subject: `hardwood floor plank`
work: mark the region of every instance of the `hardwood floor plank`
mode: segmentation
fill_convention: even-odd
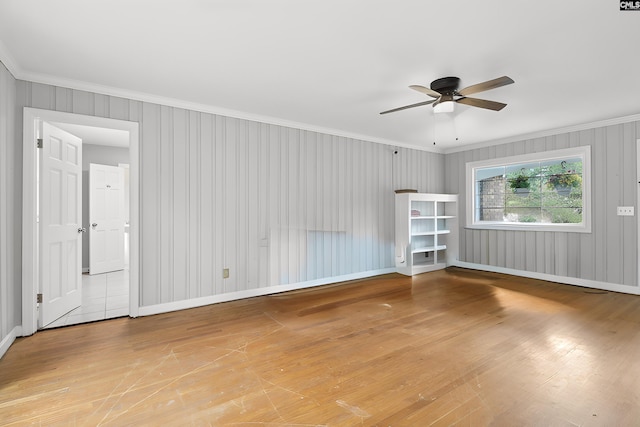
[[[451,268],[412,277],[391,275],[134,319],[125,318],[43,331],[17,340],[0,362],[0,425],[88,425],[341,426],[594,425],[636,426],[640,420],[640,364],[636,363],[640,340],[640,297],[594,290],[505,275]]]

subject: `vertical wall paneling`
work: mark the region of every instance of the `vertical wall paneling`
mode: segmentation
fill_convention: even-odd
[[[50,91],[52,97],[51,101],[55,106],[55,111],[73,112],[73,94],[71,89],[57,87]]]
[[[581,257],[580,236],[576,233],[566,233],[567,243],[567,258],[566,263],[567,267],[566,276],[573,277],[578,277],[580,273],[581,269]],[[569,248],[573,248],[570,251]]]
[[[14,136],[9,134],[7,125],[9,120],[9,109],[13,107],[7,104],[11,101],[8,93],[11,82],[10,73],[5,69],[4,65],[0,64],[0,200],[2,200],[2,204],[0,204],[0,341],[6,338],[9,334],[12,328],[18,325],[11,325],[12,321],[9,317],[11,284],[9,283],[8,254],[11,244],[16,244],[8,239],[8,218],[9,212],[8,205],[5,201],[9,202],[8,189],[9,178],[8,173],[9,159],[7,153],[9,142]]]
[[[266,179],[260,179],[263,177],[269,177],[269,171],[268,155],[269,151],[268,127],[262,124],[258,124],[257,134],[257,140],[258,146],[256,150],[258,162],[257,167],[256,187],[258,190],[257,201],[257,205],[255,213],[258,223],[257,227],[259,243],[258,258],[258,287],[267,287],[269,283],[269,230],[268,223],[269,213],[268,208],[269,202],[268,183]]]
[[[543,273],[546,271],[545,264],[546,261],[545,256],[545,232],[535,232],[535,253],[533,254],[533,258],[535,262],[535,270],[531,270],[539,273]]]
[[[199,178],[204,175],[199,160],[202,154],[202,144],[199,142],[203,139],[201,134],[202,128],[200,124],[200,114],[192,111],[188,112],[188,149],[187,188],[189,204],[188,227],[188,234],[187,238],[188,248],[187,264],[188,286],[186,294],[186,298],[194,298],[201,294],[202,272],[202,256],[200,252],[201,246],[201,229],[203,225],[200,217],[202,200],[201,195],[202,180]]]
[[[445,159],[447,191],[460,194],[460,218],[466,218],[466,205],[464,176],[466,162],[580,146],[591,146],[592,233],[543,232],[487,230],[488,238],[474,230],[465,229],[462,223],[460,233],[460,261],[512,269],[603,282],[619,285],[638,286],[638,271],[637,224],[636,217],[617,217],[616,206],[637,206],[637,183],[636,144],[639,135],[640,122],[633,122],[555,135],[448,154]],[[481,254],[486,249],[489,255]]]
[[[0,145],[4,145],[6,157],[0,160],[0,169],[5,170],[5,191],[6,199],[0,197],[0,205],[4,205],[4,215],[6,215],[6,226],[5,237],[0,240],[0,248],[4,245],[5,277],[7,281],[4,285],[0,285],[0,289],[6,286],[7,292],[3,295],[3,299],[9,305],[0,317],[5,319],[5,330],[9,331],[21,323],[21,294],[22,260],[21,256],[22,202],[21,186],[23,181],[21,164],[22,154],[22,145],[13,143],[19,139],[22,123],[15,107],[17,103],[17,86],[16,81],[10,73],[0,63],[0,72],[3,76],[3,81],[0,85],[0,102],[4,111],[0,113],[0,117],[6,117],[6,123],[0,129],[4,129],[6,139]]]
[[[567,268],[568,258],[567,233],[563,232],[554,233],[554,246],[553,251],[556,255],[555,262],[556,266],[554,273],[556,275],[563,276],[567,276],[568,272],[568,266]]]
[[[239,226],[239,219],[237,215],[238,195],[237,153],[238,119],[229,118],[225,118],[223,134],[224,138],[221,142],[223,146],[224,167],[224,185],[221,202],[224,206],[224,225],[223,236],[224,268],[229,268],[230,272],[230,277],[223,280],[223,292],[226,293],[235,290],[238,276],[237,252],[238,244],[236,233]]]
[[[524,242],[524,264],[523,269],[529,271],[537,271],[536,262],[537,255],[536,244],[536,236],[540,233],[534,232],[523,232],[522,235]]]
[[[637,254],[635,250],[637,243],[637,217],[640,213],[638,211],[639,207],[636,202],[636,195],[638,184],[636,173],[637,165],[629,161],[623,161],[622,164],[621,196],[620,205],[627,206],[635,206],[636,211],[636,215],[632,217],[621,217],[622,227],[622,234],[621,238],[622,242],[622,283],[634,283],[638,274],[637,269],[638,261]],[[622,130],[623,134],[622,140],[626,142],[622,145],[622,159],[637,159],[636,153],[637,145],[632,143],[636,138],[634,123],[625,123]]]
[[[304,232],[303,238],[305,250],[300,253],[301,275],[305,280],[315,280],[322,275],[318,260],[321,254],[320,246],[322,242],[318,236],[322,235],[320,221],[323,215],[318,208],[318,184],[318,176],[321,170],[319,163],[318,150],[321,145],[320,136],[316,132],[302,131],[301,136],[300,159],[300,184],[301,194],[300,201],[303,217],[302,221]]]
[[[592,234],[580,234],[578,237],[579,240],[578,245],[580,248],[580,264],[579,273],[576,273],[576,277],[580,277],[590,280],[595,280],[595,256],[598,228],[592,225]],[[584,130],[576,133],[576,141],[573,143],[577,145],[581,144],[591,146],[592,154],[592,158],[598,157],[599,150],[595,143],[595,132],[592,130]],[[592,196],[592,218],[596,218],[595,212],[599,203],[597,203],[599,192],[599,188],[596,187],[597,181],[593,179],[594,173],[591,180]],[[592,160],[592,171],[595,172],[598,162]],[[595,220],[591,223],[595,225]]]
[[[222,274],[223,268],[227,267],[225,257],[224,247],[225,213],[226,200],[224,199],[225,179],[226,175],[225,166],[225,148],[224,144],[225,136],[225,121],[223,117],[216,115],[213,122],[214,126],[213,133],[214,157],[212,162],[214,175],[214,180],[212,184],[212,198],[214,206],[214,213],[212,216],[212,225],[214,229],[214,237],[213,241],[214,245],[213,263],[213,294],[220,294],[224,293],[224,280]]]
[[[321,139],[321,145],[317,146],[320,151],[319,159],[321,160],[320,170],[324,179],[318,179],[322,183],[320,194],[321,223],[319,225],[317,233],[321,242],[321,254],[320,259],[322,260],[320,265],[321,277],[332,276],[332,264],[331,249],[334,231],[331,226],[333,210],[332,202],[333,200],[332,193],[334,189],[334,184],[331,172],[333,165],[332,140],[332,136],[328,135],[323,135]],[[363,203],[366,203],[366,189],[362,188]],[[360,179],[364,179],[365,169],[361,168],[362,174]],[[358,268],[365,271],[365,266],[362,263]]]
[[[487,237],[487,259],[486,264],[491,265],[497,261],[498,257],[498,250],[499,246],[498,241],[498,237],[497,233],[487,231],[488,236]]]
[[[173,277],[172,247],[173,239],[173,161],[173,108],[163,106],[160,109],[161,118],[160,123],[160,156],[161,160],[160,165],[160,202],[159,206],[160,216],[160,243],[159,247],[160,253],[160,288],[158,298],[158,302],[165,303],[172,301],[173,295],[171,284]]]
[[[14,108],[31,107],[140,122],[140,305],[144,307],[265,287],[309,282],[340,276],[393,268],[393,188],[414,188],[422,192],[444,192],[444,155],[405,149],[394,155],[391,147],[364,141],[237,119],[41,84],[14,80],[0,70],[2,103],[0,118],[13,122]],[[9,186],[7,176],[22,173],[19,156],[14,151],[21,146],[20,135],[12,135],[10,127],[3,127],[2,138],[19,142],[5,144],[2,159],[0,233],[10,234],[16,219],[6,213],[7,206],[16,206],[15,199],[22,188]],[[7,283],[19,283],[19,258],[17,272],[3,265],[14,263],[7,254],[20,246],[19,237],[5,239],[3,234],[0,245],[2,301],[19,298]],[[3,333],[16,325],[7,316],[19,317],[20,313],[2,311],[0,329]],[[230,278],[222,279],[222,268],[230,268]],[[19,102],[9,92],[20,92]],[[19,205],[15,210],[19,218],[22,209]]]
[[[196,197],[199,204],[198,217],[199,221],[196,225],[198,232],[199,271],[197,295],[212,295],[214,279],[213,256],[216,242],[214,230],[214,192],[213,188],[214,176],[214,121],[211,115],[199,113],[199,119],[198,123],[200,127],[199,134],[201,144],[197,161],[199,174],[195,177],[199,182],[199,192]]]
[[[280,223],[280,208],[279,204],[281,187],[274,185],[278,180],[280,169],[280,152],[278,127],[267,125],[268,162],[266,170],[267,174],[267,206],[266,213],[267,220],[268,252],[267,252],[269,261],[268,265],[269,279],[268,285],[273,286],[281,282],[280,271],[280,254],[278,250],[280,247],[280,231],[279,227]],[[317,159],[314,155],[312,159]]]
[[[306,131],[302,131],[300,137],[301,144],[299,154],[299,165],[301,172],[299,179],[299,186],[301,192],[299,202],[304,220],[302,222],[302,228],[308,230],[302,237],[306,250],[299,253],[300,271],[301,276],[306,280],[315,280],[318,276],[316,265],[312,260],[317,259],[319,255],[317,248],[317,238],[318,222],[319,215],[316,203],[317,192],[316,181],[318,170],[317,145],[317,133]]]
[[[132,120],[130,113],[130,104],[128,100],[122,98],[105,96],[101,96],[96,98],[102,100],[101,103],[105,105],[104,109],[96,107],[96,114],[100,114],[97,112],[104,112],[110,116],[111,118],[123,120]]]
[[[188,229],[190,200],[189,199],[188,175],[189,169],[188,160],[191,147],[189,143],[189,134],[187,124],[187,111],[175,108],[171,110],[173,117],[173,127],[171,137],[171,168],[173,176],[171,190],[172,196],[171,200],[172,210],[170,218],[169,229],[172,237],[171,242],[170,258],[173,265],[171,283],[171,301],[186,299],[189,282],[188,259],[190,255],[188,251],[188,241],[190,234]],[[174,286],[178,283],[183,286]]]
[[[607,225],[604,220],[606,217],[606,203],[605,199],[606,195],[606,169],[607,147],[605,136],[604,128],[595,129],[592,149],[593,151],[592,155],[596,160],[593,162],[592,187],[593,194],[591,199],[599,202],[593,204],[592,208],[593,214],[593,245],[595,249],[594,266],[594,274],[595,280],[602,281],[606,281],[606,263],[607,251],[605,238],[606,238]]]
[[[605,215],[610,212],[616,215],[616,208],[621,200],[621,183],[620,170],[623,164],[620,136],[620,126],[609,126],[605,128],[605,137],[607,154],[606,159],[605,194],[604,202],[605,206]],[[607,260],[605,266],[607,273],[607,279],[611,280],[615,283],[620,283],[622,275],[622,245],[621,230],[623,222],[621,217],[616,217],[612,215],[611,220],[605,222],[606,231],[605,242],[605,246],[607,249]]]
[[[73,112],[74,113],[93,116],[95,113],[94,94],[88,92],[75,90],[65,89],[67,101],[67,107],[65,111]],[[61,90],[58,87],[57,90]]]
[[[140,237],[142,245],[140,256],[141,264],[141,275],[144,279],[140,287],[140,302],[142,306],[152,304],[159,300],[160,290],[160,278],[162,274],[162,264],[159,251],[161,231],[161,212],[159,208],[161,201],[161,161],[162,155],[160,139],[161,110],[159,106],[145,103],[142,108],[142,119],[140,136],[142,140],[140,148],[140,181],[147,184],[140,193],[141,207],[141,217],[145,218],[140,222]],[[147,183],[156,183],[151,186]]]
[[[116,107],[112,115],[110,110],[110,106],[109,97],[105,95],[98,94],[94,94],[93,101],[93,115],[101,117],[109,117],[114,118],[120,112],[120,120],[129,120],[128,114],[125,112],[123,103],[119,103],[120,111]]]
[[[259,124],[254,122],[247,122],[246,147],[244,152],[247,175],[246,194],[247,194],[246,201],[247,237],[245,243],[247,249],[246,272],[246,280],[244,284],[245,289],[251,289],[260,287],[260,218],[260,202],[258,190],[260,169],[259,164],[260,157],[258,156],[260,140],[259,139]]]
[[[306,234],[304,230],[300,205],[300,192],[299,179],[300,173],[299,164],[299,150],[301,143],[299,129],[284,129],[284,149],[287,167],[283,168],[283,179],[282,184],[286,190],[287,194],[286,199],[286,215],[283,224],[288,224],[288,250],[285,255],[289,261],[289,265],[290,275],[289,279],[291,283],[304,281],[301,271],[300,253],[305,251],[306,245]]]
[[[21,176],[17,178],[22,169],[15,166],[19,157],[16,144],[16,125],[15,108],[17,96],[16,89],[16,81],[8,70],[0,62],[0,345],[0,357],[15,338],[15,330],[20,324],[21,290],[19,286],[21,275],[20,265],[21,261],[20,252],[20,243],[21,235],[19,231],[21,226],[20,217],[15,208],[21,204],[21,194],[15,183],[21,182]]]

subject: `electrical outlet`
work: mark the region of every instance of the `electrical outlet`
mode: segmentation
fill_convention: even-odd
[[[634,207],[632,206],[618,206],[617,209],[617,215],[620,216],[634,216]]]
[[[229,268],[224,268],[223,271],[223,278],[229,278]]]

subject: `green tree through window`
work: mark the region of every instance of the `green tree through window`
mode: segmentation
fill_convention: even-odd
[[[481,165],[471,167],[472,175],[472,193],[473,225],[522,225],[526,230],[536,225],[573,224],[585,224],[585,174],[585,155],[577,155],[542,158],[544,153],[538,153],[536,161],[512,162],[506,161],[500,165],[500,159],[473,163]]]

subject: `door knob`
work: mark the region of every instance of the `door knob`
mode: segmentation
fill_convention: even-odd
[[[77,229],[78,233],[82,233],[86,232],[86,228],[82,227]]]
[[[94,228],[97,227],[98,224],[97,223],[93,223],[90,225]]]

